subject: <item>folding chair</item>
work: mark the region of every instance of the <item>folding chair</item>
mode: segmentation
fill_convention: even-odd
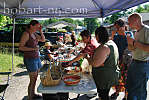
[[[0,96],[0,100],[4,100],[5,92],[7,88],[9,86],[9,75],[11,74],[11,72],[0,72],[0,75],[8,75],[7,82],[5,84],[0,84],[0,93],[2,93],[2,96]],[[3,92],[3,93],[2,93]]]

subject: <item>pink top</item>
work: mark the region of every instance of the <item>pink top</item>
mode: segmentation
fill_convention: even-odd
[[[25,46],[29,48],[36,48],[38,43],[38,41],[39,40],[35,39],[32,38],[30,33],[28,31],[27,34],[29,34],[29,39],[26,43]],[[37,51],[25,51],[24,54],[24,58],[38,58],[39,56],[39,52]]]
[[[86,44],[86,47],[80,52],[83,53],[88,53],[91,57],[94,53],[94,51],[96,48],[95,44],[91,43],[93,42],[88,42],[90,43]]]

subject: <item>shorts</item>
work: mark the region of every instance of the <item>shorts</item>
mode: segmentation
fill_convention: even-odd
[[[40,58],[24,58],[24,63],[26,67],[28,72],[35,72],[41,68],[42,66]]]

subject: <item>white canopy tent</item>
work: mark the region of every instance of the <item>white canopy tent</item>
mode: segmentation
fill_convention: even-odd
[[[44,18],[51,17],[89,17],[104,17],[112,14],[116,12],[130,8],[138,5],[149,1],[149,0],[0,0],[0,13],[6,15],[11,16],[9,17],[15,16],[16,18],[29,17],[40,17]]]
[[[149,0],[0,0],[0,14],[2,14],[13,18],[13,24],[15,22],[15,18],[41,18],[62,17],[71,17],[76,18],[74,17],[86,18],[84,17],[91,18],[95,17],[98,18],[102,18],[117,12],[133,7],[146,2],[149,2]],[[16,30],[13,30],[13,40],[12,67],[12,72],[13,70],[13,65],[14,47],[14,31]],[[14,24],[14,26],[15,28],[15,24]]]

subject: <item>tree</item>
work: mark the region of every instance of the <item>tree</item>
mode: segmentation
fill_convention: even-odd
[[[128,15],[129,12],[126,10],[124,11],[118,12],[114,14],[113,13],[110,17],[106,17],[105,21],[103,22],[105,23],[109,23],[110,24],[114,23],[117,19]]]
[[[48,20],[48,24],[54,23],[59,21],[59,19],[55,18],[51,18]]]
[[[147,12],[149,12],[149,5],[144,5],[143,8],[144,6],[144,11]]]
[[[0,29],[3,29],[1,28],[7,24],[7,17],[2,15],[0,15]]]
[[[25,24],[26,23],[27,24],[33,19],[31,18],[18,18],[15,20],[17,24]]]
[[[140,13],[144,11],[144,8],[142,6],[138,6],[136,10],[134,11]]]
[[[140,5],[134,10],[132,9],[119,12],[116,13],[111,15],[112,16],[106,17],[106,18],[104,22],[105,23],[109,23],[110,24],[114,23],[117,19],[122,17],[126,17],[130,14],[135,13],[133,12],[142,13],[149,12],[149,5],[145,4],[147,5],[142,5],[144,6]]]
[[[98,21],[97,23],[97,18],[84,18],[84,23],[87,28],[87,31],[88,29],[91,33],[92,34],[99,25]]]
[[[56,18],[49,18],[49,19],[41,21],[39,22],[44,26],[46,26],[52,23],[58,22],[60,20]]]
[[[138,8],[134,10],[136,11],[134,12],[141,13],[149,12],[149,5],[147,5],[141,6],[141,5],[137,7]]]
[[[80,26],[84,26],[84,25],[83,21],[77,20],[74,21],[76,25]]]
[[[64,19],[60,19],[60,21],[63,21],[74,24],[75,22],[73,19],[69,18],[62,18]]]

